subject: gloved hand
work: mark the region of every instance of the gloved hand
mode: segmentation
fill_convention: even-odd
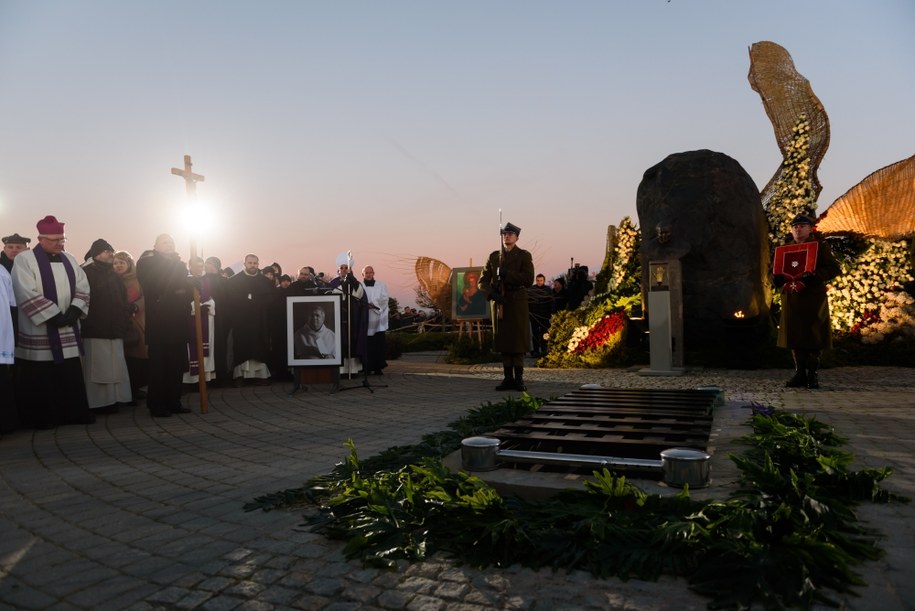
[[[492,301],[499,305],[504,304],[504,296],[498,291],[490,291],[488,298]]]
[[[773,284],[776,288],[781,289],[784,285],[788,279],[784,275],[780,274],[773,275]]]
[[[77,307],[71,305],[68,309],[64,316],[64,323],[60,326],[74,326],[80,319],[82,315],[82,311]]]
[[[65,325],[65,317],[64,313],[58,313],[46,321],[46,324],[52,327],[59,328]]]
[[[819,284],[820,282],[819,278],[813,273],[809,272],[805,272],[800,278],[806,286],[813,286]]]
[[[497,271],[498,275],[500,278],[504,278],[506,276],[507,272],[507,268],[503,266],[500,266]]]

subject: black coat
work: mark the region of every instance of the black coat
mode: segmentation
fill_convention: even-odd
[[[145,297],[146,317],[145,337],[147,345],[186,344],[190,338],[188,318],[191,314],[191,305],[193,294],[186,268],[177,256],[171,257],[156,252],[152,256],[140,258],[137,263],[137,276]]]
[[[83,266],[90,288],[89,312],[86,318],[81,321],[81,335],[86,338],[123,339],[126,335],[130,319],[127,308],[127,293],[125,285],[109,263],[93,260]]]
[[[277,291],[272,281],[259,274],[251,276],[242,271],[227,280],[225,284],[225,293],[227,298],[231,325],[233,366],[237,366],[251,359],[266,363],[269,357],[270,335],[268,316],[277,297]]]
[[[831,326],[826,287],[826,283],[836,277],[842,270],[825,241],[819,241],[816,266],[812,278],[802,280],[806,286],[800,292],[782,293],[782,303],[777,346],[797,350],[818,350],[832,347]],[[814,241],[812,235],[807,241]]]

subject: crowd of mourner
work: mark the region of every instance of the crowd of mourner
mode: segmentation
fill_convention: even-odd
[[[203,382],[209,386],[267,385],[274,381],[294,381],[290,358],[335,358],[333,346],[339,345],[344,369],[350,360],[363,375],[384,375],[386,330],[429,321],[425,313],[406,306],[402,312],[389,312],[389,294],[384,282],[376,279],[372,265],[355,272],[350,254],[338,256],[336,275],[332,278],[308,265],[298,269],[294,277],[284,273],[278,263],[263,266],[255,254],[244,255],[244,267],[236,274],[216,257],[181,259],[169,234],[158,235],[152,248],[136,256],[102,239],[94,240],[80,263],[66,248],[65,224],[50,214],[38,221],[36,242],[17,233],[3,237],[0,278],[0,434],[24,428],[49,429],[60,425],[93,423],[98,413],[113,413],[142,399],[153,418],[188,412],[180,397]],[[549,287],[540,273],[529,291],[532,354],[537,357],[546,353],[545,335],[552,312],[572,306],[563,277]],[[287,297],[327,295],[339,292],[344,308],[340,329],[328,329],[327,310],[314,306],[292,335],[293,348],[287,330]],[[334,332],[349,338],[334,345]]]

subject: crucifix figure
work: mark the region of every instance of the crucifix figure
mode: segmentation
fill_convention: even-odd
[[[186,183],[187,194],[189,198],[196,198],[196,183],[205,181],[205,176],[193,173],[191,169],[192,164],[190,155],[184,155],[184,169],[172,168],[170,173],[183,177]]]

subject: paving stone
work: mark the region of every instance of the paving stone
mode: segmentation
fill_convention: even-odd
[[[446,605],[445,601],[431,596],[422,595],[420,594],[415,597],[407,604],[406,609],[409,611],[438,611],[445,609]]]
[[[415,597],[415,593],[406,591],[390,590],[381,594],[377,600],[378,604],[384,609],[389,609],[394,610],[401,609],[405,609],[408,603]]]
[[[247,611],[271,611],[277,608],[272,604],[264,601],[254,600],[246,600],[236,607],[236,611],[242,610]]]
[[[363,609],[363,607],[360,603],[354,602],[350,602],[336,601],[331,603],[324,607],[324,611],[354,611]]]
[[[202,603],[189,608],[197,608],[209,611],[227,611],[239,607],[244,601],[238,598],[220,595],[216,596],[217,597],[210,598]]]
[[[148,596],[148,600],[153,602],[172,603],[176,603],[187,596],[190,592],[186,588],[176,587],[168,587],[153,593]]]
[[[649,611],[703,609],[708,601],[687,590],[682,580],[660,580],[656,583],[595,579],[583,572],[532,571],[521,567],[480,570],[456,566],[440,556],[421,563],[397,562],[398,571],[381,571],[344,560],[341,543],[300,529],[303,512],[243,512],[242,505],[260,494],[299,486],[311,476],[325,473],[348,454],[342,442],[351,437],[364,457],[395,445],[414,443],[424,434],[439,430],[485,400],[502,400],[490,387],[501,373],[496,365],[452,366],[415,356],[391,363],[388,388],[353,403],[352,398],[323,390],[290,397],[277,385],[262,389],[214,389],[207,418],[194,414],[164,422],[151,421],[143,410],[105,417],[104,426],[17,433],[0,442],[0,463],[5,465],[0,507],[0,559],[29,546],[0,582],[0,607],[65,609],[94,607],[144,610],[189,608],[302,609],[446,609],[453,611],[512,608]],[[859,465],[876,468],[889,464],[896,470],[886,487],[915,497],[915,370],[896,368],[847,368],[823,371],[824,392],[784,389],[785,372],[692,370],[677,379],[646,379],[625,370],[560,371],[528,368],[526,375],[536,396],[560,395],[585,382],[632,388],[691,388],[701,384],[722,386],[730,402],[715,414],[712,486],[690,494],[725,494],[736,487],[726,481],[731,438],[748,432],[746,401],[754,400],[816,416],[849,438]],[[885,559],[859,567],[871,587],[857,589],[863,597],[839,596],[841,607],[853,611],[904,608],[915,598],[915,506],[861,506],[859,513],[884,533]]]
[[[323,610],[330,602],[329,598],[316,595],[307,594],[296,599],[292,606],[294,609],[309,610]]]
[[[433,592],[438,585],[438,581],[424,577],[414,576],[412,577],[408,577],[399,584],[399,587],[421,594],[429,594]]]
[[[273,586],[263,591],[259,594],[259,599],[275,605],[292,605],[296,598],[302,596],[302,590],[273,585]]]
[[[433,594],[437,597],[448,599],[460,599],[470,590],[470,586],[464,583],[452,582],[443,582],[435,588]]]
[[[225,589],[223,593],[230,595],[238,596],[244,598],[251,598],[256,597],[259,593],[265,589],[266,585],[250,580],[243,580]]]
[[[343,590],[343,581],[337,578],[327,577],[318,577],[307,584],[306,588],[311,592],[324,596],[334,596]]]

